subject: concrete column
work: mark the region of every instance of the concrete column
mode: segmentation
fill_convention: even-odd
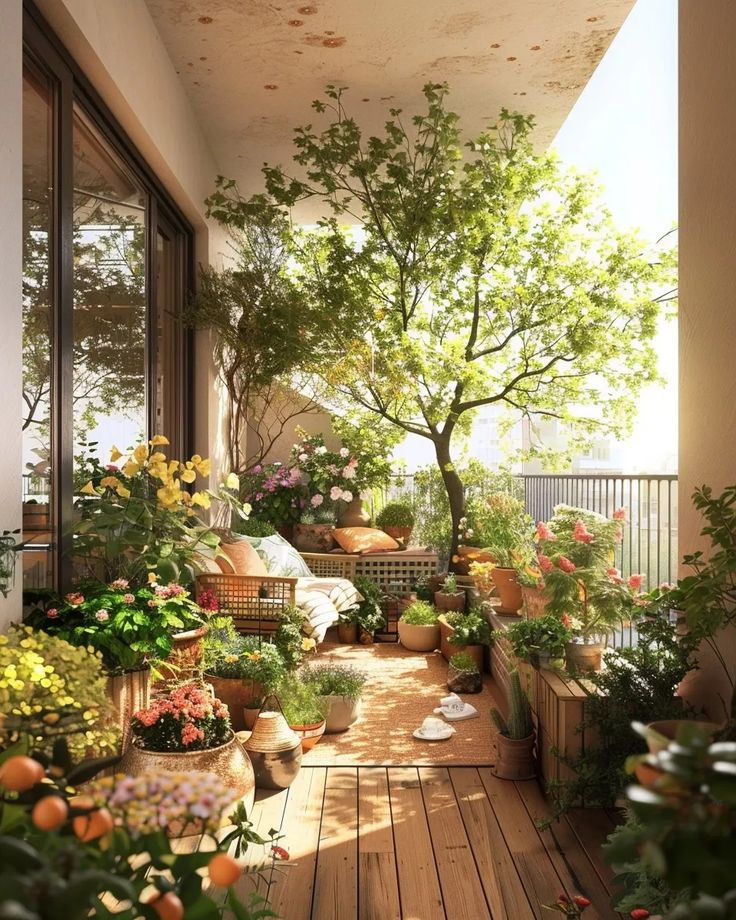
[[[703,521],[691,505],[691,494],[696,486],[707,483],[716,491],[736,481],[736,170],[733,163],[736,146],[736,56],[733,52],[733,40],[736,35],[736,4],[731,0],[679,0],[679,149],[680,153],[679,214],[680,269],[679,369],[679,546],[682,554],[706,547],[699,535]],[[729,683],[718,666],[702,657],[701,668],[689,687],[692,698],[706,703],[713,715],[722,715],[717,699],[730,693]],[[728,652],[732,673],[736,670],[736,641],[726,636],[720,646]]]
[[[22,527],[21,479],[22,454],[21,437],[22,313],[21,309],[22,279],[22,0],[4,0],[0,33],[0,199],[2,206],[0,222],[0,429],[2,440],[0,455],[0,532]],[[4,630],[10,622],[20,620],[22,607],[21,573],[19,564],[15,587],[6,599],[0,595],[0,630]]]

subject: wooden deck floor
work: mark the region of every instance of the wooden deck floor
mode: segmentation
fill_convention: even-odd
[[[260,880],[260,893],[269,895],[273,909],[282,920],[523,920],[556,916],[539,906],[554,901],[560,892],[585,895],[594,903],[585,913],[586,920],[619,917],[608,907],[611,875],[600,859],[599,846],[614,824],[604,811],[573,812],[549,831],[539,831],[534,823],[548,812],[537,782],[511,783],[497,779],[489,768],[305,767],[289,790],[260,796],[252,818],[260,832],[279,827],[292,860],[281,865],[270,879]]]

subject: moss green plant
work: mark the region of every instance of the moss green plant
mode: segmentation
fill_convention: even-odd
[[[435,626],[437,621],[438,612],[432,605],[425,601],[416,600],[403,613],[400,620],[408,625],[427,626]]]

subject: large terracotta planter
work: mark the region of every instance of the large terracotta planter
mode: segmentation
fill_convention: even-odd
[[[444,615],[438,616],[438,622],[440,630],[440,649],[443,656],[447,662],[454,655],[460,653],[465,653],[469,654],[476,664],[482,674],[484,667],[484,645],[471,645],[451,643],[450,639],[455,631],[453,626],[446,622]]]
[[[356,644],[358,641],[358,623],[350,623],[338,622],[337,630],[338,634],[338,638],[341,643],[352,644]]]
[[[211,674],[204,674],[204,680],[212,686],[213,695],[228,706],[232,725],[236,732],[246,729],[244,710],[247,702],[255,698],[263,697],[264,690],[262,686],[254,681],[248,680],[219,677]]]
[[[421,652],[432,652],[440,645],[440,630],[439,625],[414,625],[398,620],[398,629],[399,641],[407,650]]]
[[[371,523],[371,519],[370,515],[364,508],[362,499],[358,496],[348,503],[340,501],[338,507],[337,523],[339,528],[350,527],[369,527]]]
[[[535,778],[536,774],[534,754],[535,736],[534,732],[525,739],[516,740],[499,733],[496,737],[497,757],[494,772],[498,778],[512,780],[523,780]]]
[[[521,585],[522,602],[523,611],[527,619],[534,619],[544,616],[547,612],[546,607],[548,599],[544,589],[523,585]]]
[[[203,750],[180,752],[158,752],[145,750],[133,743],[129,746],[116,770],[134,776],[145,770],[176,772],[201,772],[212,773],[218,776],[224,786],[234,790],[238,796],[245,799],[246,808],[250,813],[255,795],[255,780],[253,767],[248,755],[238,739],[233,736],[226,742],[216,747]],[[177,834],[187,832],[179,830]],[[188,833],[196,833],[195,829]]]
[[[120,750],[124,753],[130,744],[131,736],[131,720],[134,713],[149,706],[151,687],[151,670],[147,667],[134,671],[128,671],[121,674],[108,676],[107,681],[107,695],[117,712],[116,724],[121,730]]]
[[[330,695],[321,697],[328,705],[326,720],[325,732],[329,734],[344,732],[357,721],[360,714],[360,700],[341,696]]]
[[[464,591],[459,591],[451,594],[443,593],[441,590],[434,593],[434,603],[437,608],[449,612],[464,612],[466,603],[466,595]]]
[[[335,528],[332,524],[304,524],[300,523],[293,526],[293,543],[297,550],[304,552],[326,553],[331,551],[334,547],[334,541],[332,533]]]
[[[311,750],[319,741],[325,732],[326,728],[326,722],[324,719],[318,722],[307,724],[290,724],[289,726],[296,734],[300,739],[303,753]]]
[[[509,615],[518,613],[522,606],[522,597],[521,588],[516,577],[516,571],[512,568],[508,568],[497,566],[492,571],[493,580],[496,587],[496,591],[501,603],[496,609],[497,613]]]
[[[569,671],[585,673],[597,671],[601,669],[604,646],[601,642],[567,642],[565,648],[566,666]]]

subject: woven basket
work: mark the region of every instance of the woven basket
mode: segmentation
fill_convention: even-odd
[[[301,766],[302,750],[300,738],[288,725],[282,712],[266,712],[260,711],[250,737],[244,744],[253,764],[257,788],[286,789],[296,777]],[[275,697],[269,697],[264,703]]]
[[[274,753],[292,749],[301,743],[296,733],[290,728],[282,713],[278,712],[261,712],[256,721],[252,734],[245,744],[247,751]]]

